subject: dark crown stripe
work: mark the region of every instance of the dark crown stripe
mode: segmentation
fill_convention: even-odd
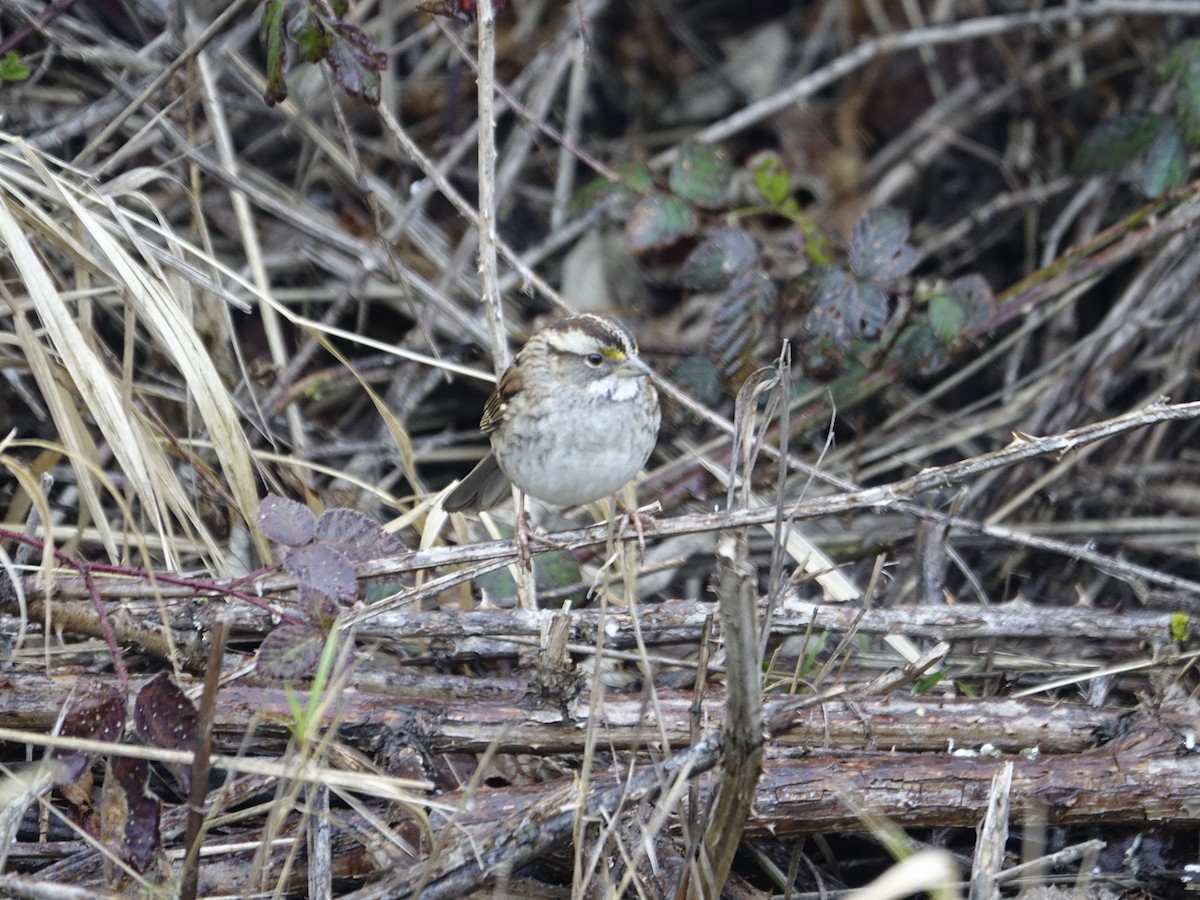
[[[605,316],[593,314],[585,314],[559,320],[548,327],[556,331],[578,330],[593,338],[601,345],[618,348],[627,356],[637,355],[637,344],[631,332],[615,319]]]

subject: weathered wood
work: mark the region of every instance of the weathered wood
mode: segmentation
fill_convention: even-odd
[[[903,827],[973,827],[982,821],[994,777],[1009,761],[1013,766],[1011,821],[1040,816],[1057,825],[1096,822],[1200,822],[1200,754],[1186,750],[1180,734],[1165,721],[1143,717],[1121,739],[1092,750],[1058,756],[964,756],[902,752],[831,751],[791,756],[768,755],[755,797],[754,814],[746,827],[746,835],[780,836],[865,830],[864,823],[844,798],[852,798],[857,809],[870,810]],[[514,816],[525,804],[534,804],[560,787],[559,780],[533,786],[490,788],[473,793],[470,814],[457,820],[466,827]]]
[[[783,597],[772,611],[772,633],[779,637],[828,630],[841,633],[852,627],[866,634],[899,634],[936,641],[960,641],[990,639],[1082,639],[1167,646],[1175,639],[1171,627],[1180,627],[1180,619],[1169,612],[1129,610],[1116,613],[1073,607],[1037,607],[1019,601],[995,606],[904,606],[862,609],[859,604],[818,604],[793,595]],[[392,644],[438,639],[437,654],[443,659],[481,650],[481,644],[459,645],[471,639],[492,643],[489,655],[515,655],[516,650],[505,638],[539,639],[544,620],[555,611],[483,609],[468,611],[451,610],[366,612],[355,632],[360,639]],[[120,638],[158,654],[162,638],[146,638],[161,630],[163,608],[179,642],[191,641],[197,632],[206,632],[218,618],[227,621],[232,636],[261,635],[279,624],[266,610],[238,601],[211,600],[203,604],[190,597],[162,600],[125,600],[105,605]],[[643,640],[647,645],[694,644],[699,640],[706,619],[717,611],[714,603],[678,600],[638,606],[637,612]],[[52,607],[56,624],[72,632],[100,634],[92,602],[57,600]],[[609,609],[605,616],[605,645],[612,650],[637,646],[629,610]],[[595,646],[599,613],[596,609],[571,610],[571,644]],[[1182,622],[1192,635],[1200,634],[1200,621],[1194,617]],[[39,601],[33,602],[30,619],[40,621],[43,612]],[[291,608],[288,602],[273,603],[282,611]]]
[[[1120,710],[1038,700],[889,697],[831,701],[813,709],[793,710],[794,698],[768,695],[764,709],[775,753],[828,749],[941,751],[989,744],[1008,752],[1036,748],[1043,753],[1077,752],[1096,745],[1101,735],[1114,733],[1123,715]],[[540,754],[581,752],[587,720],[595,713],[584,696],[566,709],[531,706],[517,694],[489,693],[487,679],[461,679],[476,686],[475,698],[458,695],[418,697],[350,689],[342,692],[332,710],[343,739],[369,749],[386,740],[400,739],[423,745],[428,752],[480,752],[494,745],[504,751]],[[688,744],[692,739],[690,692],[660,691],[657,706],[663,719],[654,722],[642,695],[607,695],[600,713],[605,745],[615,749],[659,750],[660,727],[674,749]],[[7,726],[41,733],[50,729],[69,694],[79,697],[91,689],[112,689],[115,678],[89,675],[48,676],[26,672],[0,680],[0,718]],[[236,682],[220,689],[214,721],[214,738],[225,750],[243,741],[249,729],[256,726],[259,739],[285,738],[292,713],[286,689]],[[724,694],[714,686],[704,700],[700,717],[706,731],[716,730],[723,720]],[[297,702],[307,704],[308,693],[295,691]],[[198,688],[198,682],[184,680],[185,692]]]

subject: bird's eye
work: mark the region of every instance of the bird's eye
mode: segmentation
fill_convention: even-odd
[[[587,365],[593,368],[599,368],[603,363],[604,357],[596,351],[585,356],[585,361]]]

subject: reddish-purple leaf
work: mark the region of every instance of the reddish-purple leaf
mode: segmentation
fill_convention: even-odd
[[[325,595],[342,602],[351,602],[358,596],[358,590],[353,566],[344,554],[327,544],[310,544],[300,547],[294,547],[288,550],[283,559],[283,566],[296,577],[299,582]]]
[[[134,718],[136,730],[143,743],[149,746],[173,750],[194,751],[197,743],[197,712],[192,702],[165,672],[159,674],[139,691],[135,701]],[[170,763],[168,767],[181,786],[184,794],[190,791],[190,766]]]
[[[256,520],[260,528],[269,539],[286,546],[295,547],[310,543],[313,539],[315,519],[309,508],[299,502],[274,495],[268,495],[260,504],[256,514]]]
[[[271,631],[261,642],[256,662],[256,671],[263,677],[285,681],[295,681],[307,679],[315,673],[329,634],[315,625],[301,625],[284,624]]]
[[[344,608],[345,604],[340,603],[333,598],[302,583],[298,586],[297,606],[307,614],[307,620],[322,627],[329,627]]]
[[[101,834],[106,846],[141,873],[150,867],[161,841],[159,826],[160,816],[160,802],[147,791],[149,761],[115,756],[110,759],[104,786],[101,811]]]
[[[755,354],[768,315],[775,306],[778,293],[775,283],[759,268],[750,268],[737,276],[726,290],[714,316],[710,341],[710,348],[716,367],[728,384],[737,387],[759,364]]]
[[[429,14],[449,16],[455,18],[464,23],[468,23],[474,20],[478,13],[478,5],[476,0],[422,0],[417,5],[417,11]],[[507,0],[493,0],[493,11],[497,14],[505,7]]]
[[[61,732],[63,736],[107,742],[117,742],[123,734],[126,712],[126,703],[123,695],[114,690],[102,690],[94,694],[80,698],[65,718]],[[56,748],[51,755],[65,764],[67,781],[76,781],[90,765],[94,755]]]
[[[382,529],[378,522],[355,510],[338,508],[325,511],[317,521],[313,537],[315,541],[329,544],[341,552],[352,562],[357,562],[395,556],[405,551],[404,546]]]
[[[380,99],[381,81],[379,75],[387,66],[387,54],[380,51],[372,39],[356,26],[343,21],[326,19],[325,24],[331,37],[326,61],[340,86],[351,96],[361,96],[364,101],[373,106],[377,106]]]

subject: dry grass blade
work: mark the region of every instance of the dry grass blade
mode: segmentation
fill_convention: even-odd
[[[236,409],[209,352],[200,341],[190,315],[161,276],[133,258],[110,233],[110,228],[76,197],[82,187],[68,184],[54,175],[37,154],[27,149],[25,158],[90,239],[95,249],[95,266],[110,276],[128,302],[137,321],[145,325],[187,384],[196,407],[205,424],[232,493],[264,559],[271,558],[268,545],[253,523],[252,512],[257,506],[258,493],[250,454]],[[155,473],[159,491],[171,497],[176,515],[192,508],[190,497],[171,472],[159,450]],[[123,232],[139,246],[141,242],[110,197],[93,196],[119,234]],[[206,529],[195,514],[184,519],[201,535]],[[223,569],[222,555],[218,552],[214,558]]]
[[[28,321],[26,314],[18,308],[8,291],[4,290],[4,294],[13,308],[15,332],[24,350],[25,357],[57,428],[64,452],[73,467],[83,502],[97,528],[99,538],[112,560],[120,557],[120,552],[98,489],[102,486],[110,496],[115,495],[115,487],[103,477],[100,452],[71,395],[55,375],[55,364]],[[39,491],[29,495],[36,498],[41,495]]]
[[[32,202],[26,196],[9,188],[0,207],[0,239],[6,244],[57,357],[61,360],[119,463],[132,489],[142,500],[144,510],[166,548],[170,546],[168,518],[174,512],[200,535],[208,535],[187,494],[171,470],[163,449],[148,426],[118,385],[75,321],[63,297],[29,241],[13,211]],[[214,560],[223,559],[223,553],[210,537],[205,541]],[[68,237],[58,231],[43,235],[51,240]],[[72,430],[68,420],[63,430]]]

